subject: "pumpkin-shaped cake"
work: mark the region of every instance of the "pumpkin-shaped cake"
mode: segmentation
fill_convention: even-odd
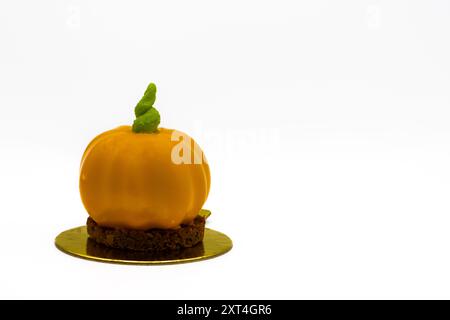
[[[202,151],[193,139],[186,134],[172,129],[159,128],[160,115],[153,105],[156,95],[156,86],[150,83],[144,95],[135,108],[136,119],[132,126],[122,126],[98,135],[88,146],[82,158],[79,184],[82,201],[89,215],[87,225],[90,238],[102,244],[116,248],[136,250],[163,250],[194,246],[203,239],[205,219],[199,213],[208,196],[210,185],[210,170]]]

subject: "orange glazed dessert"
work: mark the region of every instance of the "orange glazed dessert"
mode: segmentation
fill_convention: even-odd
[[[98,135],[88,146],[82,158],[79,184],[82,201],[89,215],[87,228],[90,238],[101,244],[114,248],[144,251],[153,250],[157,251],[170,250],[194,246],[203,240],[205,220],[199,213],[208,196],[210,188],[210,171],[202,150],[191,137],[179,131],[159,127],[160,119],[159,113],[153,106],[156,95],[156,87],[152,82],[135,108],[136,119],[132,126],[122,126]]]

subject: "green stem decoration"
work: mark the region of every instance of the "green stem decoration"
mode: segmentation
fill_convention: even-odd
[[[156,97],[156,86],[154,83],[150,83],[147,88],[143,96],[136,106],[134,111],[136,118],[134,121],[132,128],[133,132],[138,133],[152,133],[157,132],[158,126],[160,123],[160,115],[158,111],[153,107]]]

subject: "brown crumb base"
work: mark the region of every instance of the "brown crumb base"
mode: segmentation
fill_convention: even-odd
[[[202,242],[192,247],[174,250],[152,251],[141,251],[131,250],[112,248],[96,242],[93,238],[88,238],[86,247],[86,251],[89,255],[102,258],[118,260],[148,261],[157,261],[180,260],[188,259],[203,256],[204,254],[204,247]]]
[[[198,215],[190,225],[183,225],[177,229],[160,229],[138,230],[119,228],[112,228],[99,226],[90,216],[87,221],[87,231],[91,239],[95,240],[96,242],[112,248],[140,251],[156,251],[175,250],[183,248],[188,248],[194,246],[203,240],[205,223],[205,219]]]

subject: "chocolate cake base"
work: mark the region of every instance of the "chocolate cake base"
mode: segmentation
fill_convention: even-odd
[[[175,250],[192,247],[202,241],[204,236],[205,218],[198,215],[190,225],[183,225],[177,229],[160,229],[138,230],[119,228],[112,228],[99,226],[90,216],[87,221],[87,231],[91,239],[99,243],[107,246],[113,248],[138,251],[160,251]]]
[[[143,251],[119,249],[106,246],[97,242],[91,238],[88,238],[86,245],[86,253],[91,256],[116,260],[139,261],[165,261],[190,259],[203,256],[205,252],[203,243],[201,242],[192,247],[173,250],[151,251]]]

